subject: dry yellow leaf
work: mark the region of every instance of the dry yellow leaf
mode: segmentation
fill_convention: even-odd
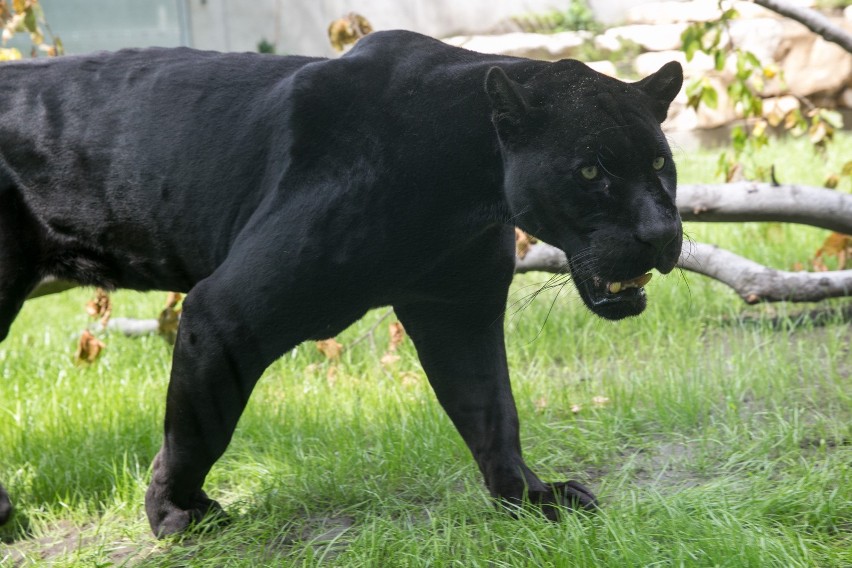
[[[181,293],[169,292],[167,298],[166,305],[162,312],[158,315],[158,333],[166,339],[172,346],[176,340],[180,319],[180,310],[177,306],[181,299]]]
[[[97,288],[95,292],[95,296],[86,304],[85,308],[88,315],[93,318],[100,318],[100,325],[105,328],[111,316],[112,307],[111,300],[108,292],[101,288]]]
[[[380,362],[383,367],[388,368],[393,366],[400,361],[400,356],[390,352],[388,352],[381,357]]]
[[[403,386],[411,388],[417,386],[420,382],[421,378],[418,374],[414,372],[409,371],[401,374],[401,382]]]
[[[596,406],[601,407],[608,405],[610,403],[610,399],[608,397],[602,396],[596,396],[592,398],[592,401]]]
[[[99,340],[87,329],[81,335],[75,355],[75,359],[77,363],[91,363],[96,360],[105,346],[105,344]]]
[[[816,252],[812,263],[815,270],[820,271],[827,271],[828,269],[823,258],[832,257],[836,257],[838,262],[838,270],[845,270],[847,262],[852,256],[852,236],[840,233],[832,232],[825,240],[822,245]]]
[[[333,337],[328,339],[319,341],[316,342],[317,349],[325,355],[325,357],[331,360],[338,360],[342,353],[344,346],[338,342]]]
[[[353,45],[361,38],[373,31],[372,26],[366,18],[356,13],[352,12],[343,17],[335,20],[330,24],[327,32],[329,40],[333,48],[338,52],[342,52],[349,46]]]
[[[516,226],[515,228],[516,255],[519,259],[523,259],[529,251],[530,247],[539,241]]]
[[[326,380],[329,387],[334,387],[337,382],[338,374],[338,370],[335,365],[331,365],[328,369],[326,373]]]
[[[389,324],[389,343],[388,352],[395,352],[400,344],[404,341],[406,334],[403,326],[399,321]]]

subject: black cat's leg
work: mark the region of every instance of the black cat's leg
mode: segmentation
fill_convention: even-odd
[[[4,524],[8,521],[11,516],[12,509],[11,502],[9,498],[8,494],[5,490],[1,484],[0,487],[0,525]]]
[[[577,482],[543,483],[523,461],[519,433],[519,421],[510,384],[504,344],[502,306],[465,304],[422,303],[395,306],[397,314],[415,343],[420,359],[438,399],[472,452],[492,496],[514,505],[521,504],[526,499],[540,507],[548,518],[556,519],[559,505],[579,509],[596,508],[596,499],[590,491]]]
[[[174,353],[166,404],[163,444],[154,461],[151,482],[146,495],[146,510],[153,533],[160,537],[180,532],[208,515],[218,518],[221,508],[202,489],[207,474],[226,449],[257,380],[272,361],[302,341],[316,334],[318,323],[331,318],[327,291],[321,291],[311,273],[303,274],[295,257],[290,264],[277,252],[287,247],[271,245],[275,236],[259,237],[235,251],[215,273],[195,286],[185,300]],[[257,242],[263,242],[268,248],[258,249]]]
[[[34,289],[39,280],[38,273],[36,245],[37,235],[31,229],[19,210],[19,204],[10,184],[5,185],[0,174],[0,342],[5,339],[28,294]],[[11,501],[5,489],[0,485],[0,524],[7,522],[11,516],[12,508]]]
[[[195,287],[186,297],[174,351],[171,376],[167,395],[163,444],[153,463],[152,480],[146,495],[146,510],[153,533],[159,537],[181,532],[208,516],[223,516],[219,504],[208,497],[202,489],[207,474],[226,449],[257,380],[272,360],[297,343],[294,332],[298,326],[287,328],[280,324],[288,318],[280,298],[265,295],[259,290],[265,286],[257,281],[251,282],[252,271],[226,267]],[[281,315],[282,320],[274,320],[275,315]]]

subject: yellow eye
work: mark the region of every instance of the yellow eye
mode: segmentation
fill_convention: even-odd
[[[595,166],[588,166],[581,169],[581,174],[585,179],[590,180],[594,180],[598,175],[598,168]]]
[[[652,163],[652,167],[657,171],[661,170],[665,165],[666,161],[664,157],[660,156],[656,158],[655,158],[653,162]]]

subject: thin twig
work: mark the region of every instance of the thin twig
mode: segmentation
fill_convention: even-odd
[[[362,335],[345,347],[348,350],[369,338],[371,342],[373,350],[375,351],[375,345],[373,337],[375,332],[379,325],[393,313],[393,309],[391,308],[384,312],[374,324]]]

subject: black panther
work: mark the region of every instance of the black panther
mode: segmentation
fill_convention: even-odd
[[[596,497],[578,482],[544,483],[524,464],[504,345],[503,315],[514,267],[513,224],[563,250],[582,300],[595,314],[613,320],[640,314],[646,306],[645,284],[650,271],[671,272],[681,251],[681,222],[675,205],[676,171],[660,125],[682,83],[681,65],[672,62],[643,80],[629,84],[600,74],[574,60],[547,62],[470,52],[408,31],[372,33],[341,59],[203,52],[184,48],[131,50],[0,65],[0,339],[4,338],[27,296],[46,275],[104,287],[187,292],[167,393],[164,440],[155,461],[145,506],[153,532],[160,536],[179,532],[208,515],[223,514],[202,488],[206,475],[226,448],[257,379],[272,361],[305,340],[332,337],[374,307],[390,305],[409,332],[434,392],[475,457],[491,495],[505,503],[538,505],[548,517],[557,518],[559,506],[594,509]],[[9,497],[0,490],[0,517],[9,517]]]

